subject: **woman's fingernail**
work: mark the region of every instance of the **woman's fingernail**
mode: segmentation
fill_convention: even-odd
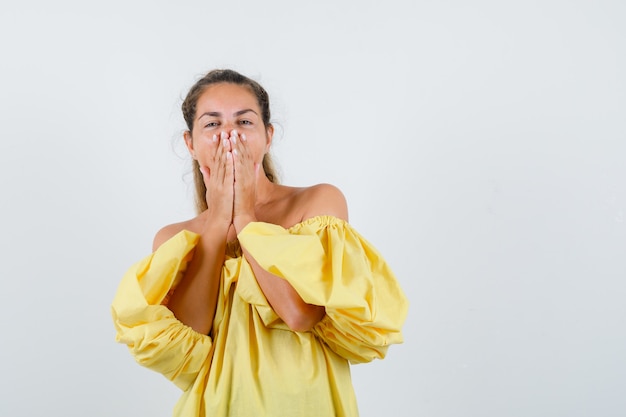
[[[217,136],[218,135],[214,134],[212,140],[213,138],[213,142],[216,142],[217,140]]]

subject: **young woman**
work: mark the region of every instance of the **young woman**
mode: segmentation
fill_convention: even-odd
[[[163,227],[155,236],[153,253],[130,268],[119,287],[111,308],[119,342],[126,344],[139,363],[163,374],[184,391],[173,413],[177,416],[357,416],[358,412],[348,365],[384,357],[389,345],[402,342],[401,330],[409,305],[391,270],[374,247],[349,225],[346,201],[340,190],[326,183],[303,188],[278,185],[269,154],[273,134],[268,94],[258,83],[232,70],[213,70],[193,85],[181,107],[188,127],[183,137],[193,160],[198,215],[192,219]]]

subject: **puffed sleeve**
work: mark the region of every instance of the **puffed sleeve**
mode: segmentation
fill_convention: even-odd
[[[163,244],[153,253],[131,267],[124,276],[118,288],[111,307],[112,315],[116,332],[116,341],[127,345],[131,353],[139,364],[162,374],[183,390],[187,389],[194,380],[210,352],[212,341],[210,337],[196,332],[176,319],[172,312],[162,304],[171,289],[175,288],[191,257],[199,235],[183,230]]]
[[[264,269],[288,281],[307,303],[324,306],[327,314],[313,329],[314,334],[321,339],[335,352],[353,363],[368,362],[376,358],[383,359],[389,345],[403,342],[401,330],[408,311],[408,302],[393,273],[378,251],[345,221],[329,216],[319,216],[299,224],[288,230],[276,225],[259,222],[250,223],[241,231],[238,237],[241,244]]]

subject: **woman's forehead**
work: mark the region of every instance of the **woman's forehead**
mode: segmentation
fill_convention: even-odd
[[[229,83],[219,83],[207,87],[198,100],[198,108],[202,105],[231,105],[244,104],[248,106],[253,105],[258,106],[257,99],[247,86],[245,86]]]

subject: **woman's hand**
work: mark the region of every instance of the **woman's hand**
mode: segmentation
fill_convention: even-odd
[[[237,131],[233,130],[231,134],[231,140],[234,168],[234,194],[233,217],[233,224],[238,234],[249,222],[256,221],[255,209],[257,176],[259,169],[259,165],[255,163],[251,150],[247,142],[245,134],[239,135]]]
[[[211,153],[208,158],[206,166],[200,166],[200,170],[203,176],[204,182],[207,189],[206,198],[208,208],[206,212],[207,220],[221,224],[228,230],[233,221],[234,183],[234,173],[233,156],[231,142],[226,132],[221,132],[220,136],[214,135],[212,139],[213,144]]]

